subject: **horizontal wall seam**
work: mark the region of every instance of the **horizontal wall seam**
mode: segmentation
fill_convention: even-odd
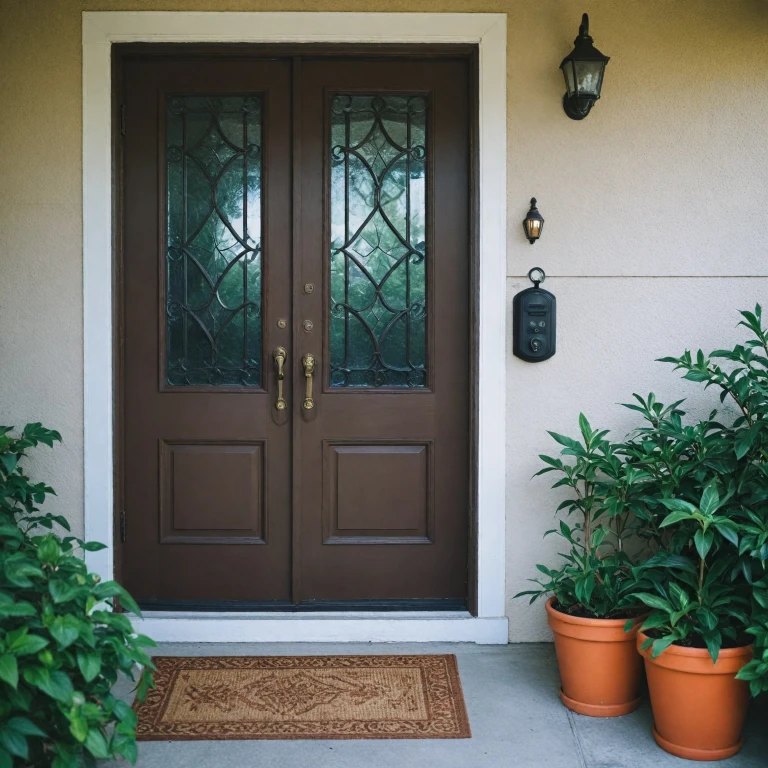
[[[577,279],[716,279],[720,280],[729,279],[767,279],[768,275],[607,275],[603,274],[595,275],[561,275],[548,273],[546,278]],[[520,279],[527,279],[527,275],[507,275],[507,279],[511,280]]]

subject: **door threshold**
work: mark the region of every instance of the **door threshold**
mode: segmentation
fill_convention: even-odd
[[[215,601],[177,600],[138,600],[141,611],[235,613],[262,613],[351,612],[408,612],[412,611],[431,612],[466,612],[468,608],[467,599],[366,599],[349,601],[329,600],[308,600],[295,604],[288,601],[243,601],[221,600]]]
[[[481,644],[508,644],[508,617],[474,617],[466,611],[399,611],[295,612],[212,612],[177,611],[145,611],[142,618],[130,616],[136,631],[149,636],[157,642],[193,643],[272,642],[467,642]]]

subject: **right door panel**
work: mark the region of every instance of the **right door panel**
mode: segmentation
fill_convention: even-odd
[[[470,146],[469,63],[464,60],[410,60],[406,61],[320,60],[303,63],[301,103],[301,242],[298,254],[302,280],[319,288],[302,294],[297,310],[314,328],[301,334],[297,357],[313,355],[311,404],[305,402],[295,426],[299,449],[297,537],[299,592],[301,601],[378,601],[441,600],[454,605],[467,598],[470,428],[469,424]],[[296,399],[306,401],[304,370],[298,365]]]

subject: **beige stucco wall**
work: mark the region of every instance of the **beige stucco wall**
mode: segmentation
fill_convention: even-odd
[[[621,435],[635,423],[616,403],[652,388],[663,397],[690,395],[695,407],[706,408],[701,393],[652,359],[693,346],[716,347],[735,339],[735,310],[765,298],[768,285],[766,206],[768,191],[768,3],[763,0],[519,0],[385,0],[281,2],[277,0],[138,0],[117,2],[69,0],[0,0],[0,423],[40,420],[63,431],[65,446],[42,454],[37,469],[60,493],[54,504],[82,532],[82,358],[81,97],[80,14],[82,10],[303,10],[467,11],[508,13],[509,220],[508,297],[525,285],[521,276],[535,264],[545,268],[559,307],[558,355],[543,365],[526,365],[508,355],[507,574],[509,594],[522,588],[536,561],[552,559],[554,541],[541,542],[557,500],[545,479],[528,480],[537,468],[537,454],[552,448],[544,430],[574,431],[578,410]],[[583,10],[589,10],[597,46],[610,56],[602,100],[583,123],[569,121],[562,112],[559,61],[569,50]],[[540,610],[509,600],[512,640],[548,638]],[[522,237],[519,224],[534,194],[547,221],[543,239],[532,248]]]

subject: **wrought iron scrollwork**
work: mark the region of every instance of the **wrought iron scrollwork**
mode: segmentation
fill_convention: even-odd
[[[174,96],[167,99],[166,130],[167,221],[166,276],[166,384],[173,386],[261,386],[261,347],[261,99],[257,96]]]
[[[426,337],[427,313],[426,258],[427,99],[421,95],[364,95],[336,94],[331,100],[331,244],[330,379],[334,387],[422,387],[427,385]]]

